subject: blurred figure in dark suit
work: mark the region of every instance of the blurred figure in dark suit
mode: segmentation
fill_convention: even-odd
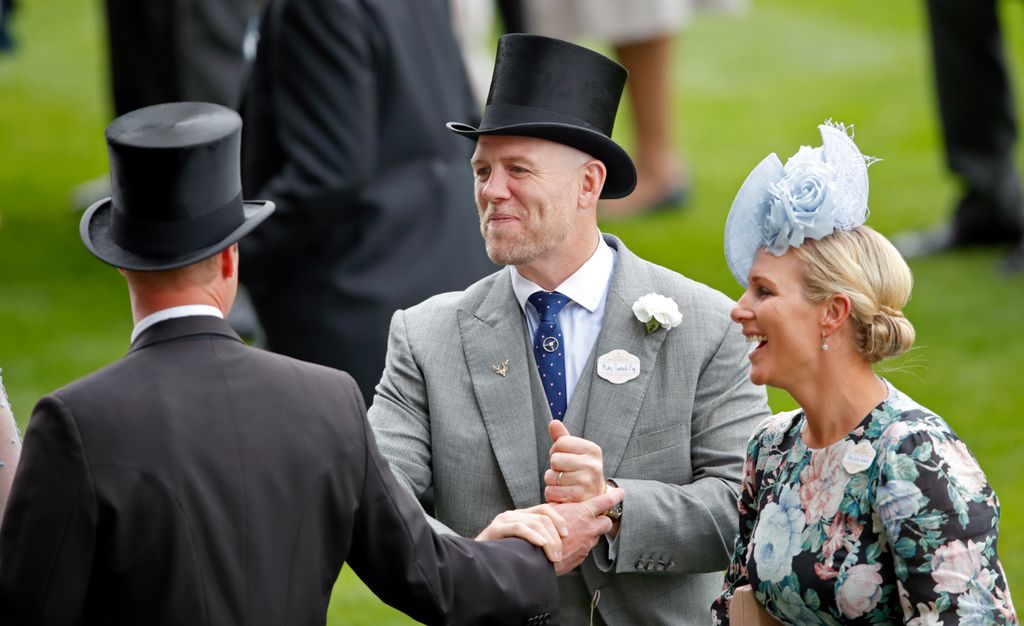
[[[949,224],[895,236],[893,242],[905,257],[912,258],[961,247],[1018,244],[1002,263],[1004,271],[1024,271],[1024,201],[1015,162],[1018,128],[1013,97],[996,0],[927,0],[937,97],[948,166],[962,185],[962,191]]]
[[[353,375],[368,400],[383,371],[390,317],[396,309],[411,306],[437,293],[461,289],[494,270],[480,242],[469,159],[472,146],[445,130],[449,119],[478,119],[479,114],[452,31],[448,0],[397,2],[386,0],[270,0],[262,21],[257,59],[243,109],[243,187],[247,194],[271,199],[279,208],[262,229],[243,242],[242,281],[249,289],[272,351],[342,369]]]
[[[0,52],[4,52],[13,48],[14,43],[9,31],[9,24],[14,5],[14,0],[0,0]]]
[[[247,69],[252,59],[245,56],[246,33],[258,18],[264,0],[105,0],[109,42],[109,57],[115,116],[119,116],[144,106],[177,101],[206,101],[236,108],[248,74]]]
[[[107,31],[109,76],[114,117],[151,105],[181,101],[211,102],[237,109],[255,52],[256,30],[259,14],[265,0],[103,0]],[[110,195],[109,174],[104,174],[76,185],[71,191],[69,200],[73,209],[83,210],[95,202]],[[244,306],[249,306],[243,294],[239,294]],[[258,334],[256,330],[247,329],[247,334]]]

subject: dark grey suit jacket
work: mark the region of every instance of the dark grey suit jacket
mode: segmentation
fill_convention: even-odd
[[[496,269],[487,258],[480,235],[469,160],[474,143],[447,131],[445,122],[479,118],[451,26],[447,0],[271,0],[265,13],[253,77],[243,112],[243,187],[247,197],[275,201],[276,213],[242,242],[241,278],[249,288],[268,339],[269,349],[352,373],[368,400],[384,369],[389,319],[396,309],[409,307],[437,293],[463,288]]]
[[[558,620],[554,570],[539,550],[521,541],[478,542],[434,535],[417,503],[400,487],[377,450],[357,389],[347,374],[247,347],[222,320],[210,316],[165,320],[142,333],[125,358],[42,399],[33,412],[0,537],[0,615],[5,625],[39,624],[260,625],[323,624],[331,590],[344,561],[385,601],[422,622],[532,624]]]

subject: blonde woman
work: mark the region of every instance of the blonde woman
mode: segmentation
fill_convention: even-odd
[[[749,356],[753,382],[785,389],[802,408],[770,417],[755,430],[748,447],[740,499],[740,530],[723,592],[711,609],[716,624],[728,623],[728,604],[736,587],[750,583],[757,599],[776,618],[787,624],[1018,624],[997,550],[999,502],[971,453],[946,422],[875,374],[871,364],[906,351],[914,341],[914,328],[901,311],[911,295],[912,276],[905,262],[886,239],[863,224],[867,215],[868,163],[842,125],[820,125],[823,147],[802,149],[783,166],[773,153],[754,170],[738,192],[727,221],[725,249],[731,271],[747,289],[731,314],[754,346]]]

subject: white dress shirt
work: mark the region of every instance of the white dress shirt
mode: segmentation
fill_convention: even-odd
[[[593,254],[581,267],[554,290],[568,297],[571,301],[556,315],[564,341],[567,405],[571,401],[573,393],[602,327],[607,293],[615,264],[615,252],[599,235],[599,244]],[[528,301],[529,296],[536,292],[545,290],[520,274],[514,266],[509,266],[514,293],[526,316],[529,336],[534,338],[539,322],[539,314]]]
[[[163,309],[153,313],[140,320],[135,326],[131,335],[131,343],[133,343],[141,333],[156,323],[170,319],[182,317],[204,315],[213,316],[224,319],[224,316],[220,309],[209,305],[183,305]]]
[[[554,290],[568,297],[571,301],[557,315],[564,343],[567,403],[571,402],[573,393],[602,327],[608,290],[616,261],[616,253],[599,235],[599,243],[594,253],[581,267]],[[513,266],[509,266],[514,293],[526,315],[529,334],[531,338],[535,335],[540,315],[528,301],[529,296],[544,289],[522,276]],[[617,557],[618,545],[617,537],[606,536],[608,540],[608,560],[613,563]]]

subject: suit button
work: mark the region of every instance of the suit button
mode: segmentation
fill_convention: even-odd
[[[636,569],[640,570],[644,569],[644,561],[641,557],[641,559],[637,559],[634,565]]]
[[[664,561],[658,560],[654,567],[655,571],[664,571],[666,568],[666,564]]]
[[[645,565],[645,570],[651,570],[654,564],[653,560],[648,560]]]

